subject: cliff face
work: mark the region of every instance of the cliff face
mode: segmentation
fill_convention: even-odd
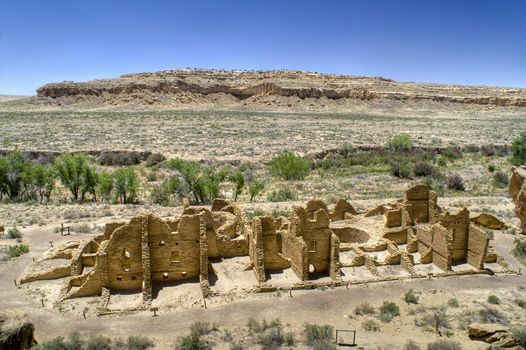
[[[98,80],[80,83],[72,82],[53,83],[45,85],[37,90],[37,99],[42,103],[57,103],[70,104],[89,101],[105,104],[134,103],[141,104],[162,104],[167,102],[181,104],[204,101],[213,96],[225,96],[229,98],[213,101],[219,104],[226,101],[230,104],[246,100],[252,104],[258,104],[258,97],[273,96],[294,99],[318,99],[353,101],[428,101],[432,102],[510,107],[526,107],[526,89],[490,87],[477,87],[454,85],[396,82],[388,79],[325,74],[296,71],[229,71],[184,69],[152,73],[128,74],[115,79]]]

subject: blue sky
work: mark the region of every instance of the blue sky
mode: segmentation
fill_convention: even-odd
[[[66,0],[0,0],[0,94],[33,94],[36,88],[46,83],[66,80],[83,81],[98,78],[115,77],[121,74],[184,67],[241,69],[295,69],[324,72],[387,77],[402,81],[449,82],[476,85],[496,85],[526,87],[526,0],[383,0],[311,1],[305,0],[227,1],[95,0],[86,1]]]

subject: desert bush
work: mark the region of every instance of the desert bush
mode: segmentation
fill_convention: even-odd
[[[504,188],[508,186],[509,182],[509,180],[507,174],[501,171],[497,171],[499,172],[494,173],[493,178],[493,182],[494,186],[500,188]]]
[[[133,203],[137,200],[137,196],[139,188],[139,184],[135,170],[133,168],[123,167],[116,170],[113,175],[114,181],[115,196],[121,204],[129,204]]]
[[[443,181],[440,179],[428,177],[425,177],[422,181],[422,183],[430,189],[436,192],[440,196],[444,194],[444,190],[445,186]]]
[[[106,152],[102,152],[98,159],[99,164],[103,165],[112,166],[127,166],[139,164],[142,160],[143,156],[140,152],[128,151],[110,151]]]
[[[100,335],[96,336],[92,336],[86,341],[85,346],[84,346],[86,350],[112,350],[112,343],[110,338],[103,336]]]
[[[18,239],[22,238],[22,234],[19,229],[15,226],[7,231],[8,238],[13,239]]]
[[[200,336],[194,333],[191,333],[191,334],[185,337],[181,338],[174,348],[177,350],[209,350],[212,348],[207,343],[200,338]]]
[[[162,162],[166,159],[162,154],[158,153],[151,153],[146,159],[145,164],[147,167],[151,167],[156,165]]]
[[[418,295],[414,293],[413,289],[411,289],[405,293],[404,297],[405,301],[409,304],[418,304],[419,298],[419,296]]]
[[[249,318],[248,323],[247,321],[247,326],[250,331],[254,333],[260,333],[270,328],[277,327],[281,327],[281,323],[279,319],[275,319],[268,323],[266,319],[264,319],[260,322],[253,318]]]
[[[194,322],[190,327],[190,331],[192,334],[196,334],[199,336],[205,335],[211,332],[212,328],[209,322]]]
[[[412,340],[408,340],[410,341],[407,341],[403,348],[403,350],[420,350],[420,347]]]
[[[450,160],[453,160],[461,158],[463,154],[461,148],[457,147],[449,147],[442,151],[442,155],[446,158]]]
[[[460,306],[459,301],[455,298],[450,298],[447,303],[448,306],[457,308],[458,307]]]
[[[263,331],[258,337],[258,342],[261,346],[261,350],[276,350],[281,348],[281,346],[284,342],[284,338],[281,326],[277,326],[275,327],[271,327]]]
[[[343,156],[346,157],[355,150],[351,143],[345,143],[341,145],[340,146],[338,149],[338,153]]]
[[[335,345],[332,343],[333,335],[333,327],[329,325],[321,325],[305,323],[304,328],[304,332],[306,340],[306,344],[312,347],[313,349],[317,350],[336,349]]]
[[[387,143],[387,147],[395,151],[406,151],[412,148],[413,144],[411,138],[408,134],[403,133],[393,136]]]
[[[515,300],[515,304],[522,308],[526,309],[526,300],[521,298],[516,298]]]
[[[427,346],[427,350],[460,350],[462,349],[461,345],[457,342],[451,340],[445,339],[440,339],[435,341],[428,344]]]
[[[513,254],[519,257],[521,257],[525,258],[526,256],[526,239],[520,239],[518,238],[514,240],[515,246],[512,251]]]
[[[18,257],[25,253],[29,252],[29,246],[26,244],[21,243],[19,244],[13,245],[8,247],[7,250],[7,255],[11,258]]]
[[[284,341],[285,345],[290,346],[294,345],[295,344],[295,340],[294,333],[292,332],[286,332],[284,335]]]
[[[408,162],[404,161],[400,162],[394,160],[391,164],[391,175],[401,178],[412,178],[413,174],[413,172],[411,166]]]
[[[269,171],[275,176],[281,177],[286,180],[301,180],[305,178],[309,173],[311,165],[310,161],[292,152],[284,152],[272,158],[268,165]]]
[[[172,200],[175,194],[183,192],[182,185],[180,179],[175,176],[173,176],[167,179],[166,179],[159,185],[154,186],[151,190],[150,197],[153,203],[161,205],[169,205]]]
[[[294,191],[287,187],[276,190],[272,192],[267,196],[267,200],[271,202],[280,202],[291,201],[296,199],[296,194]]]
[[[489,145],[485,144],[480,147],[480,151],[482,155],[488,157],[493,156],[498,153],[495,146],[493,145]]]
[[[487,168],[488,170],[488,172],[492,173],[496,170],[496,166],[493,164],[489,164]]]
[[[277,209],[273,209],[271,213],[271,215],[273,218],[284,217],[290,217],[290,211]]]
[[[414,176],[419,177],[423,177],[430,176],[432,177],[438,174],[438,169],[432,164],[428,162],[423,162],[423,161],[415,163],[413,170]]]
[[[390,302],[384,301],[382,306],[380,308],[380,313],[379,317],[382,321],[387,323],[389,322],[395,317],[400,315],[399,307],[394,302]]]
[[[377,322],[372,319],[367,319],[362,322],[362,327],[365,331],[374,332],[380,331],[380,326]]]
[[[492,304],[500,304],[500,298],[499,300],[498,296],[492,294],[488,296],[488,302]]]
[[[505,325],[509,324],[508,323],[507,317],[496,309],[497,308],[492,307],[488,307],[483,309],[479,310],[478,315],[479,322],[488,323],[499,323]]]
[[[457,174],[451,174],[447,179],[447,185],[448,189],[460,191],[465,191],[464,181],[463,180],[461,176]]]
[[[512,334],[513,338],[517,344],[521,346],[526,348],[526,326],[521,326],[516,328],[515,327],[512,331]]]
[[[511,160],[512,164],[519,166],[519,165],[523,165],[526,161],[526,132],[522,132],[517,138],[513,140],[511,148],[512,148],[512,155]]]
[[[355,307],[354,312],[357,315],[370,315],[375,313],[374,309],[369,303],[365,302],[364,302]]]

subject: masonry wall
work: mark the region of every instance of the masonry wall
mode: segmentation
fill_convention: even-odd
[[[480,229],[474,225],[470,225],[470,231],[467,248],[467,262],[474,267],[478,269],[484,269],[484,264],[487,254],[489,243],[489,239],[485,232]]]

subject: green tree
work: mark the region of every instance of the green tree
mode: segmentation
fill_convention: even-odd
[[[238,196],[242,193],[245,186],[245,178],[243,173],[239,171],[235,171],[237,172],[234,172],[231,178],[231,179],[234,183],[234,201],[237,201]]]
[[[82,179],[81,198],[84,202],[84,198],[87,193],[91,195],[94,201],[97,202],[96,189],[100,181],[99,175],[94,166],[86,165],[82,175]]]
[[[20,151],[12,151],[0,162],[0,179],[2,188],[1,192],[6,194],[11,199],[17,199],[21,196],[24,189],[24,179],[26,176],[27,167],[30,166],[30,162]]]
[[[518,166],[526,163],[526,132],[522,132],[519,136],[519,137],[513,140],[512,145],[512,156],[511,161],[513,164]]]
[[[107,201],[105,202],[109,203],[113,190],[114,186],[113,178],[112,174],[105,172],[103,172],[99,174],[99,183],[98,187],[100,196],[102,197],[102,201]]]
[[[286,180],[301,180],[305,178],[309,173],[311,165],[311,162],[308,160],[291,152],[286,151],[278,155],[271,160],[268,165],[269,169],[272,174],[276,176],[281,177]]]
[[[39,164],[32,164],[27,166],[24,172],[23,179],[24,185],[26,189],[26,193],[29,197],[42,203],[45,201],[49,201],[52,192],[55,187],[56,175],[52,166]]]
[[[136,172],[133,168],[123,167],[114,172],[114,181],[115,193],[118,199],[121,204],[128,204],[136,202],[139,185]]]
[[[63,185],[70,191],[72,196],[75,201],[78,201],[84,182],[84,177],[86,170],[88,167],[88,159],[86,155],[82,154],[66,154],[57,158],[55,162],[55,167],[58,177]]]
[[[250,181],[249,180],[248,187],[250,198],[250,202],[252,202],[254,198],[258,196],[263,190],[264,188],[264,184],[261,182],[257,180],[253,179],[254,180]]]

